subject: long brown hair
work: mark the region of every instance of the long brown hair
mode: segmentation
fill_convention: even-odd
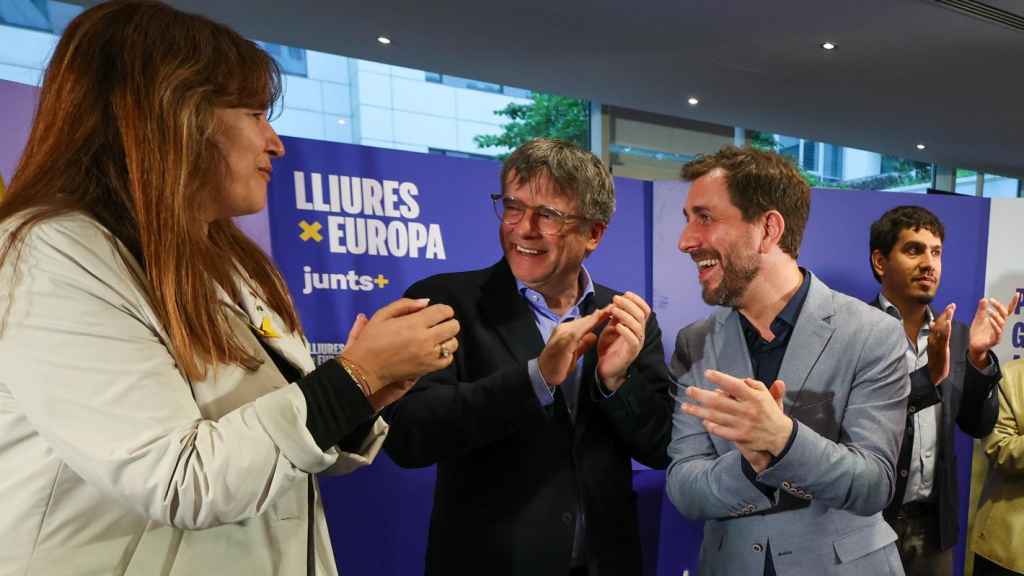
[[[0,250],[0,265],[13,256],[16,267],[23,237],[37,223],[69,212],[83,212],[94,218],[125,246],[144,270],[143,287],[170,340],[170,348],[186,378],[200,381],[213,364],[257,365],[257,357],[231,332],[218,297],[218,286],[238,302],[237,276],[240,269],[252,279],[251,288],[259,293],[294,333],[300,327],[282,278],[267,256],[227,218],[203,225],[202,212],[223,190],[224,159],[213,140],[215,109],[225,107],[270,108],[280,95],[280,71],[273,59],[253,43],[221,24],[151,1],[112,1],[88,9],[70,23],[59,42],[45,74],[36,115],[23,156],[0,203],[0,224],[19,216],[19,221]]]

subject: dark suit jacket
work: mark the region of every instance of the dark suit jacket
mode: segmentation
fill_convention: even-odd
[[[385,412],[391,427],[384,448],[399,466],[418,467],[437,463],[437,479],[427,552],[426,573],[437,575],[469,574],[566,575],[569,568],[578,502],[585,512],[589,564],[602,576],[640,574],[641,560],[630,457],[652,467],[665,468],[673,405],[669,392],[670,377],[664,362],[660,330],[653,316],[647,322],[644,348],[629,370],[627,382],[610,398],[603,398],[594,377],[596,357],[593,349],[585,355],[574,426],[558,393],[554,405],[542,409],[529,380],[527,362],[539,355],[544,345],[531,310],[518,292],[509,267],[504,260],[488,269],[430,277],[410,287],[406,295],[451,305],[461,326],[458,349],[451,367],[421,378],[414,388]],[[595,283],[595,293],[583,313],[610,303],[613,291]]]
[[[885,512],[885,517],[891,523],[904,499],[914,437],[913,414],[920,410],[941,402],[941,414],[938,423],[938,460],[936,464],[933,497],[938,509],[940,527],[940,546],[943,551],[959,542],[959,497],[956,458],[954,448],[954,422],[965,433],[976,438],[983,438],[992,431],[998,415],[998,397],[996,389],[1000,376],[997,358],[990,352],[990,357],[995,364],[995,375],[986,376],[977,371],[967,358],[969,328],[962,323],[954,320],[950,336],[951,371],[949,376],[937,387],[931,382],[927,365],[910,373],[911,386],[905,432],[897,467],[897,482],[895,496]],[[882,308],[877,298],[872,305]]]

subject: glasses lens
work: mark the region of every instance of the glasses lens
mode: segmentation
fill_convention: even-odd
[[[542,208],[537,211],[537,225],[542,234],[552,235],[557,234],[562,230],[565,219],[562,215],[553,210]]]

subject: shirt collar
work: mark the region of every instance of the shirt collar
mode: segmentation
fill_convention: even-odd
[[[795,326],[796,320],[806,299],[809,290],[810,278],[810,274],[805,270],[801,268],[803,279],[800,287],[776,318],[776,321],[781,320],[791,327]]]
[[[899,309],[880,292],[878,293],[878,301],[882,309],[902,322],[903,319]],[[935,318],[930,306],[926,306],[925,311],[925,321],[922,326],[922,329],[926,329],[933,322]]]
[[[515,278],[516,285],[519,292],[535,310],[558,320],[558,316],[549,308],[543,295],[539,292],[529,287],[517,278]],[[566,316],[578,316],[583,308],[584,301],[595,293],[594,284],[590,275],[585,266],[581,266],[580,273],[582,281],[584,287],[574,307],[567,312]]]
[[[803,278],[800,287],[770,324],[769,328],[775,337],[773,343],[788,341],[788,335],[795,324],[809,291],[810,275],[805,269],[800,268]],[[743,314],[739,314],[740,319],[748,345],[752,345],[761,339],[760,334]]]

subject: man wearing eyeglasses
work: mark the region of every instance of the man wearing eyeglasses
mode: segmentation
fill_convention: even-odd
[[[660,329],[648,304],[634,293],[619,294],[593,281],[582,262],[598,247],[615,208],[612,176],[595,156],[567,142],[538,139],[523,145],[508,157],[501,172],[502,192],[493,196],[504,258],[488,269],[434,276],[411,286],[406,296],[451,304],[461,325],[460,345],[449,368],[422,378],[386,415],[391,427],[385,449],[401,467],[438,466],[426,562],[426,574],[551,575],[633,575],[641,573],[641,557],[632,484],[631,457],[651,467],[664,468],[671,423],[670,377],[664,363]]]

